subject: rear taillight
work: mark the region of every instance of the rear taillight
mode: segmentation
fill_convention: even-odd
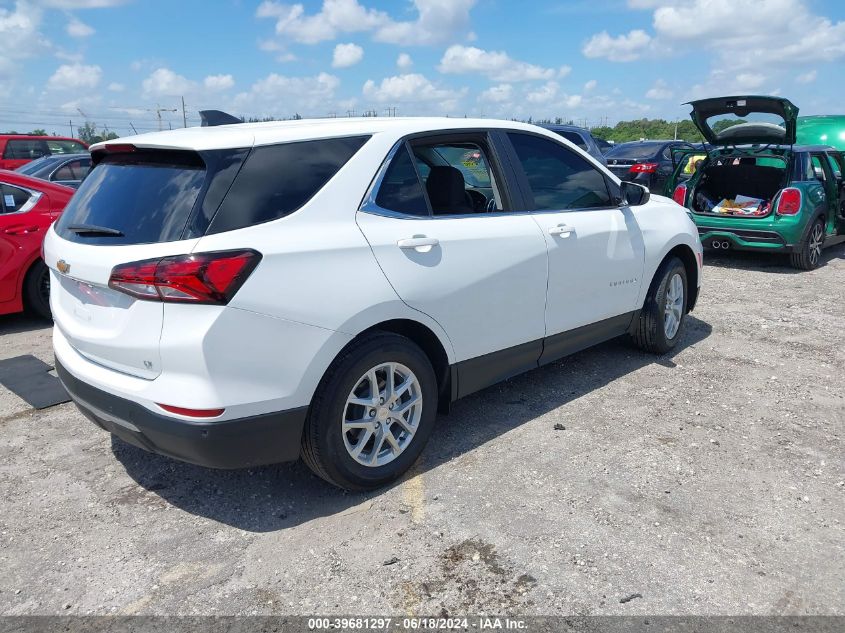
[[[658,163],[645,162],[647,163],[638,163],[631,166],[630,171],[632,173],[652,173],[656,171],[658,167]]]
[[[672,196],[673,200],[679,205],[684,206],[686,201],[687,188],[686,184],[679,184],[675,189]]]
[[[776,213],[779,215],[795,215],[801,211],[801,193],[799,189],[793,188],[786,188],[781,191],[776,209]]]
[[[259,252],[249,250],[203,253],[175,256],[129,263],[113,267],[109,281],[109,287],[139,299],[166,302],[225,305],[229,302],[261,260]]]

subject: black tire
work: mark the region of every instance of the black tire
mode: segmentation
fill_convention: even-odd
[[[302,438],[301,453],[304,461],[315,474],[338,487],[351,490],[368,490],[378,488],[398,479],[418,458],[429,438],[436,420],[438,392],[436,375],[427,357],[419,347],[403,336],[386,332],[373,332],[353,342],[331,365],[321,381],[311,405]],[[342,424],[347,398],[360,378],[370,369],[386,362],[397,362],[412,370],[418,381],[423,401],[421,416],[416,430],[408,445],[392,461],[381,466],[366,466],[359,463],[350,455],[344,443]]]
[[[688,284],[686,270],[682,262],[678,258],[674,257],[665,261],[658,270],[651,284],[638,320],[634,325],[631,335],[633,342],[640,348],[651,353],[662,354],[671,350],[682,336],[686,315],[686,308],[689,303]],[[683,303],[681,311],[680,323],[677,330],[671,338],[667,337],[666,330],[664,326],[664,318],[670,281],[677,274],[681,277],[683,289]]]
[[[51,311],[49,301],[49,286],[50,282],[49,269],[41,259],[35,262],[27,273],[23,287],[23,296],[24,302],[28,310],[38,317],[46,319],[52,319]]]
[[[811,225],[806,235],[802,241],[799,250],[790,254],[790,263],[794,268],[802,270],[812,270],[818,267],[821,261],[821,252],[824,246],[825,228],[825,224],[823,218],[817,218]],[[815,245],[817,239],[820,234],[820,241],[817,248]]]

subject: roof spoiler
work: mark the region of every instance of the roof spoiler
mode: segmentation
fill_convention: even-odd
[[[230,114],[217,110],[205,110],[199,112],[201,120],[201,126],[204,127],[216,126],[243,123],[243,120]]]

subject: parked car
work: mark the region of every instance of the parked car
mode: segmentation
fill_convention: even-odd
[[[570,125],[545,124],[540,126],[553,132],[561,136],[592,156],[603,165],[608,164],[605,156],[594,137],[588,129]]]
[[[617,144],[606,153],[607,165],[612,173],[622,180],[636,183],[647,187],[652,193],[663,194],[668,180],[673,174],[672,150],[676,148],[692,149],[693,145],[684,141],[648,140],[622,143]]]
[[[49,155],[32,161],[16,169],[17,173],[53,182],[74,188],[78,188],[90,169],[91,165],[91,157],[87,152],[83,154]]]
[[[705,248],[789,253],[793,267],[808,270],[819,266],[823,246],[842,241],[845,231],[845,189],[843,185],[843,153],[832,147],[819,145],[795,145],[798,108],[785,98],[750,96],[714,98],[691,102],[693,120],[713,148],[686,182],[675,183],[685,165],[681,162],[667,188],[674,187],[673,198],[690,209]],[[744,121],[728,127],[717,123],[721,121]]]
[[[13,135],[0,135],[0,169],[14,170],[31,161],[47,155],[80,153],[85,152],[88,147],[85,143],[77,139],[51,136]]]
[[[368,118],[230,125],[157,133],[93,145],[93,168],[44,244],[52,279],[56,372],[83,413],[102,428],[144,449],[206,466],[234,468],[303,458],[316,474],[341,487],[366,490],[395,480],[415,462],[434,427],[435,414],[458,398],[591,345],[628,333],[644,350],[668,352],[682,336],[684,321],[698,294],[702,248],[685,209],[634,184],[622,182],[550,131],[509,121],[423,118]]]
[[[73,189],[9,171],[0,170],[0,315],[22,311],[26,307],[40,317],[50,318],[49,293],[49,271],[40,257],[42,242],[52,222],[58,217],[73,194]]]
[[[804,145],[828,145],[845,152],[845,115],[819,115],[815,116],[798,117],[796,127],[796,143]]]

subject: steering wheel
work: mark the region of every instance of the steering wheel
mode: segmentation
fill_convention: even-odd
[[[476,211],[484,210],[488,203],[486,196],[480,192],[472,189],[467,189],[466,192],[468,198],[470,202],[470,206]]]

